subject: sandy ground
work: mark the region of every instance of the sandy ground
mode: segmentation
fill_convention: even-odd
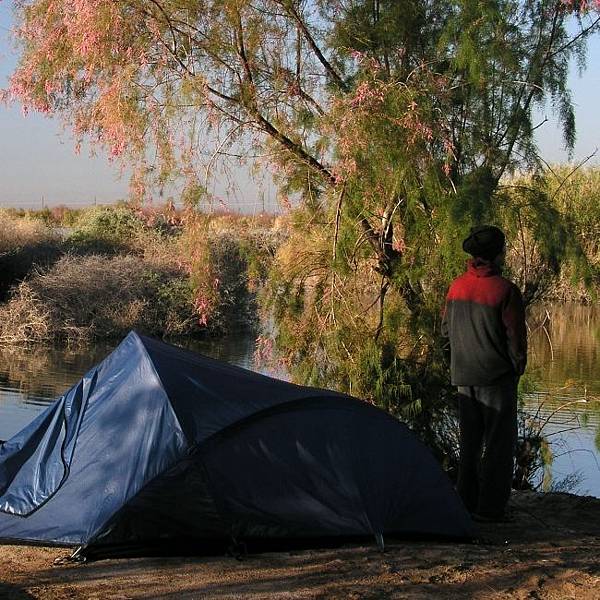
[[[480,526],[479,540],[471,544],[394,541],[383,554],[372,545],[251,555],[241,561],[228,557],[184,557],[105,560],[78,565],[53,565],[54,559],[69,554],[65,549],[18,546],[0,546],[0,598],[14,600],[37,598],[53,600],[72,599],[211,599],[381,599],[385,598],[436,599],[456,598],[565,599],[600,599],[600,500],[563,494],[518,493],[512,497],[515,522]]]

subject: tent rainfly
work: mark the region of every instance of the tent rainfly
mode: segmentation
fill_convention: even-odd
[[[472,536],[472,521],[444,473],[429,451],[404,424],[378,408],[338,392],[295,385],[214,360],[131,332],[121,344],[106,358],[13,438],[0,445],[0,541],[77,546],[79,555],[92,555],[103,548],[150,547],[154,544],[221,544],[233,540],[277,539],[281,542],[310,538],[334,538],[369,535],[381,542],[386,534],[467,538]]]

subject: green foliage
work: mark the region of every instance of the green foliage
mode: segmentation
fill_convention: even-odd
[[[383,0],[376,2],[358,2],[348,3],[342,18],[334,23],[332,35],[332,45],[340,51],[347,53],[351,50],[373,56],[381,56],[385,64],[395,67],[394,76],[405,77],[414,65],[414,57],[418,55],[427,55],[433,51],[432,42],[435,38],[435,31],[443,21],[448,5],[444,2],[439,2],[435,16],[429,11],[425,2],[412,2],[400,3],[393,0]],[[390,55],[399,48],[398,40],[402,40],[403,53],[400,61]]]
[[[198,209],[203,199],[205,199],[207,195],[207,190],[196,181],[188,182],[181,195],[181,200],[184,206],[190,209]]]
[[[516,452],[516,467],[513,482],[514,489],[532,489],[537,483],[537,487],[543,486],[545,481],[547,486],[551,480],[551,469],[553,458],[552,450],[545,437],[544,424],[538,413],[530,414],[525,409],[525,396],[535,392],[537,388],[533,379],[530,375],[526,375],[519,380],[518,399],[518,436]]]
[[[588,297],[591,301],[597,296],[597,292],[600,281],[600,168],[582,168],[575,170],[564,167],[556,167],[547,176],[549,192],[551,196],[553,204],[560,213],[568,216],[571,229],[567,243],[572,245],[574,239],[580,243],[583,256],[579,256],[579,261],[573,265],[567,265],[565,272],[565,288],[576,286],[583,280],[587,285]]]
[[[530,304],[544,298],[593,297],[600,278],[598,245],[592,239],[596,227],[594,217],[589,220],[590,212],[595,213],[594,198],[590,198],[591,185],[597,176],[597,170],[582,171],[577,180],[564,169],[559,168],[537,176],[520,176],[508,181],[500,187],[500,194],[503,204],[500,214],[501,223],[510,235],[509,255],[508,260],[513,276],[523,291],[526,302]]]
[[[156,302],[155,309],[157,313],[156,322],[161,323],[160,334],[168,336],[184,335],[198,331],[198,321],[194,312],[194,293],[189,279],[182,277],[178,277],[159,283],[156,288]],[[152,278],[156,278],[155,274],[151,273]]]
[[[464,223],[474,226],[487,223],[494,219],[496,210],[492,198],[496,189],[497,183],[490,169],[486,167],[480,167],[467,174],[463,179],[456,195],[452,200],[450,216],[454,223]]]
[[[124,207],[103,206],[86,210],[78,218],[72,231],[65,242],[74,251],[80,253],[84,252],[91,253],[118,253],[130,248],[138,236],[143,232],[145,225],[141,219],[135,215],[131,209]]]
[[[529,303],[545,295],[565,264],[584,266],[580,237],[575,235],[568,216],[537,176],[530,185],[511,186],[504,177],[516,164],[539,168],[533,136],[532,107],[549,93],[563,121],[567,146],[573,143],[572,112],[566,82],[568,57],[582,55],[588,30],[568,45],[567,12],[551,3],[530,3],[524,8],[512,2],[464,2],[453,3],[412,3],[409,8],[393,2],[354,2],[344,6],[332,30],[331,44],[346,72],[349,90],[338,94],[325,123],[335,152],[334,175],[340,183],[320,195],[320,207],[309,201],[293,215],[298,231],[281,250],[273,274],[270,301],[277,319],[278,346],[299,377],[350,390],[399,413],[403,404],[411,405],[421,378],[426,381],[420,403],[435,405],[446,359],[439,338],[440,311],[447,284],[461,269],[465,257],[460,245],[470,226],[493,222],[507,229],[512,250],[510,263]],[[411,383],[412,396],[400,392],[410,371],[421,376]],[[354,70],[342,57],[358,57]],[[396,403],[381,395],[386,388]]]

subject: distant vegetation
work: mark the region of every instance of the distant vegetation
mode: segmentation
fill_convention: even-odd
[[[56,342],[76,343],[95,338],[119,337],[133,328],[158,336],[193,335],[226,331],[232,324],[246,326],[258,323],[257,294],[266,285],[265,304],[273,308],[277,294],[283,293],[277,277],[282,269],[299,268],[301,253],[317,249],[299,241],[300,230],[304,241],[316,234],[318,228],[292,226],[298,216],[293,213],[291,219],[271,216],[252,217],[223,212],[207,216],[192,209],[178,210],[171,204],[144,207],[125,204],[75,209],[60,206],[41,210],[1,209],[0,218],[0,343]],[[600,168],[583,168],[571,173],[569,167],[561,166],[548,173],[546,180],[522,175],[504,182],[505,193],[526,188],[533,194],[538,189],[552,199],[552,208],[567,216],[586,269],[577,268],[577,261],[566,261],[557,275],[548,264],[539,264],[536,247],[528,233],[526,202],[521,213],[521,228],[512,226],[509,261],[514,279],[537,282],[533,300],[593,302],[600,280]],[[536,271],[537,278],[525,271]]]
[[[56,342],[79,343],[95,338],[120,337],[132,328],[157,336],[194,335],[221,332],[232,327],[256,325],[256,293],[274,255],[278,234],[272,217],[254,218],[224,214],[209,216],[190,211],[178,211],[171,205],[144,208],[120,205],[73,210],[62,207],[40,211],[4,210],[0,215],[0,293],[5,302],[0,306],[0,343]]]
[[[513,275],[522,288],[526,290],[528,281],[538,286],[531,300],[573,301],[589,303],[596,301],[600,282],[600,167],[575,168],[566,165],[553,167],[544,171],[544,177],[522,176],[512,178],[503,188],[507,194],[519,190],[522,206],[513,213],[512,224],[513,235],[511,240],[510,259]],[[547,202],[544,219],[532,223],[529,205],[540,201]],[[560,219],[565,221],[567,237],[561,238],[558,230],[552,229],[552,223]],[[551,246],[553,251],[544,261],[540,261],[540,250],[544,251],[544,244]],[[535,243],[530,232],[534,227],[546,232]],[[564,260],[570,250],[571,256]]]

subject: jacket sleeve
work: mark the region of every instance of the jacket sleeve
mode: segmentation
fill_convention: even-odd
[[[525,318],[525,308],[520,290],[513,284],[510,288],[502,307],[502,320],[506,331],[508,348],[509,354],[514,368],[517,375],[523,375],[527,362],[527,334]]]

